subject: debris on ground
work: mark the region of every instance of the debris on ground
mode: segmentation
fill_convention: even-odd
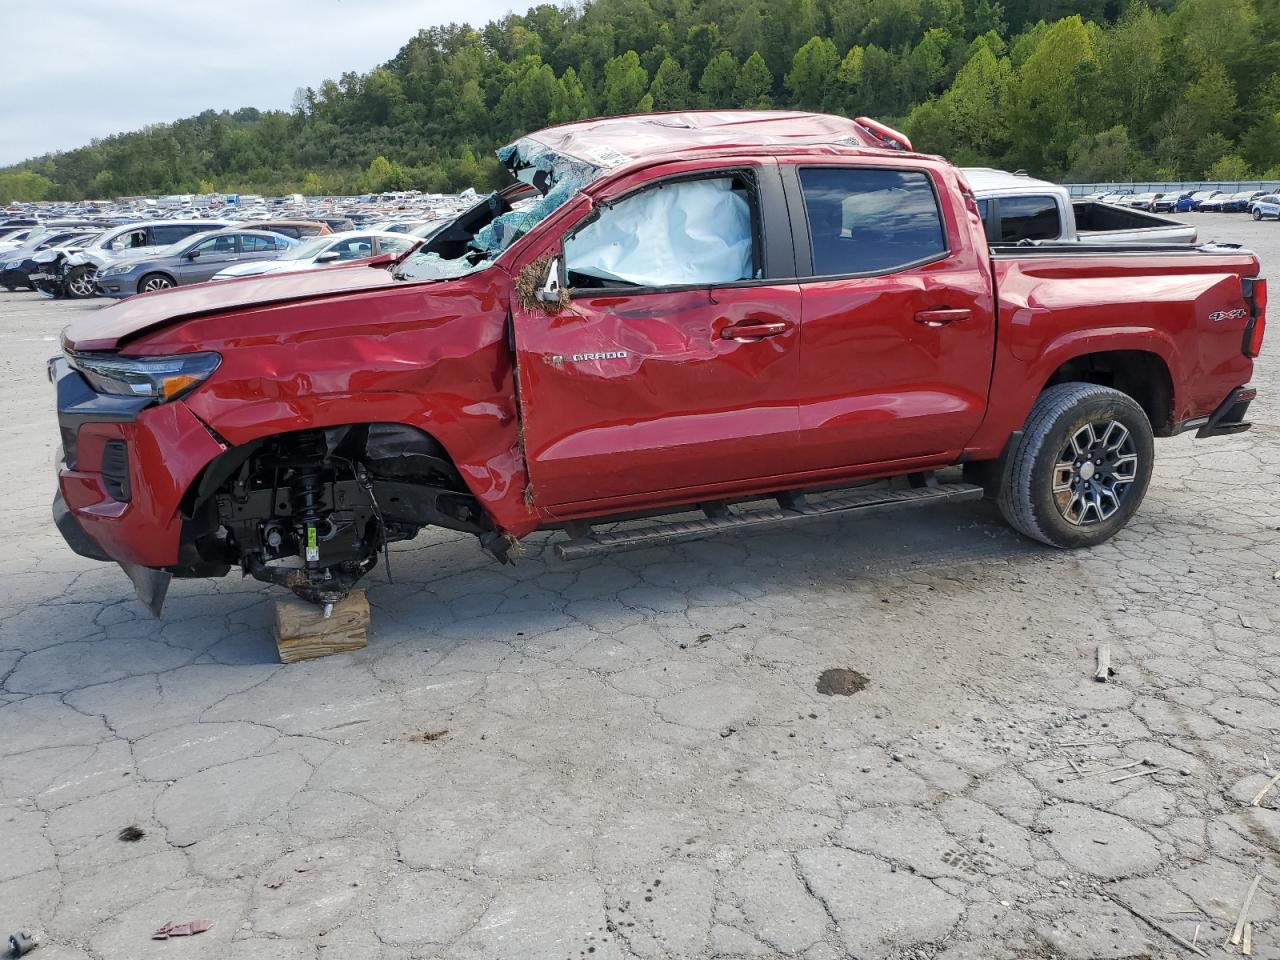
[[[1160,766],[1152,769],[1126,774],[1111,780],[1110,783],[1117,783],[1131,778],[1147,776],[1173,769],[1166,766]]]
[[[829,696],[850,696],[863,690],[869,684],[869,677],[862,673],[854,670],[843,668],[833,668],[822,671],[815,686],[818,693]]]
[[[1254,877],[1245,895],[1232,933],[1228,941],[1230,945],[1241,945],[1248,922],[1248,916],[1254,896],[1262,878],[1260,874]]]
[[[438,741],[447,735],[449,731],[446,728],[434,731],[424,731],[410,735],[405,739],[409,742],[418,742],[422,743]]]
[[[212,927],[212,921],[200,919],[179,922],[169,921],[153,932],[152,939],[165,940],[170,938],[190,936],[205,932]]]
[[[135,825],[129,825],[119,831],[118,836],[118,840],[126,842],[136,842],[142,839],[146,836],[145,830]]]
[[[21,957],[35,949],[40,944],[39,935],[27,929],[23,929],[9,935],[9,943],[12,956]]]
[[[1168,928],[1148,915],[1138,910],[1122,900],[1108,892],[1104,891],[1104,895],[1109,899],[1155,930],[1182,946],[1203,957],[1209,956],[1204,950]]]
[[[1271,778],[1253,798],[1250,802],[1250,806],[1259,806],[1266,795],[1280,780],[1280,773]]]
[[[1242,954],[1248,956],[1252,956],[1252,922],[1247,922],[1244,929],[1242,949]]]
[[[1108,644],[1099,644],[1096,649],[1096,663],[1095,680],[1098,682],[1106,682],[1109,678],[1115,674],[1115,670],[1111,667],[1111,652]]]

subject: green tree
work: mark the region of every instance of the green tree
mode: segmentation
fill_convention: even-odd
[[[1060,176],[1067,166],[1069,149],[1086,129],[1087,105],[1096,77],[1098,65],[1092,34],[1078,15],[1056,21],[1045,30],[1019,69],[1010,93],[1008,113],[1014,157],[1018,165],[1050,177]]]
[[[1204,179],[1210,181],[1236,181],[1252,179],[1256,176],[1245,159],[1237,155],[1224,155],[1211,164],[1204,172]]]
[[[734,93],[738,80],[740,68],[736,58],[730,51],[724,50],[714,56],[708,63],[701,76],[699,87],[704,105],[713,108],[726,108],[735,105]]]
[[[568,67],[557,82],[557,89],[553,100],[549,119],[556,124],[574,120],[583,119],[591,115],[591,105],[584,86],[573,67]]]
[[[841,65],[841,59],[833,42],[829,39],[813,36],[793,56],[791,69],[784,78],[785,85],[798,105],[812,109],[820,109],[834,89],[837,73]]]
[[[1073,182],[1103,182],[1124,180],[1135,176],[1139,158],[1130,140],[1127,129],[1121,124],[1099,133],[1084,136],[1070,149],[1070,167],[1067,173],[1067,179]]]
[[[752,53],[741,67],[734,90],[734,98],[738,105],[747,108],[767,108],[772,106],[772,97],[773,77],[759,51]]]
[[[654,110],[680,110],[691,106],[691,94],[688,74],[674,59],[669,56],[664,58],[655,74],[649,90]]]
[[[37,173],[24,170],[0,172],[0,203],[9,203],[15,201],[32,202],[46,200],[51,194],[55,185],[49,179]]]
[[[633,49],[609,60],[605,68],[603,93],[605,113],[609,115],[627,114],[644,108],[640,104],[647,96],[649,76],[641,64],[639,56]]]

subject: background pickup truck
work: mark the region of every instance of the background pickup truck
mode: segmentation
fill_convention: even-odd
[[[1057,547],[1087,547],[1113,536],[1141,504],[1153,466],[1153,435],[1244,431],[1252,366],[1263,336],[1266,293],[1255,256],[1231,247],[1119,247],[1071,243],[989,247],[975,197],[960,172],[942,159],[913,153],[904,137],[872,121],[796,113],[710,112],[612,118],[550,128],[498,151],[517,181],[439,228],[417,252],[321,271],[221,282],[138,296],[77,320],[63,334],[64,353],[50,361],[63,440],[55,520],[80,554],[119,562],[157,613],[170,576],[222,576],[234,565],[316,602],[334,602],[374,565],[385,547],[431,524],[473,533],[497,559],[511,560],[517,540],[539,529],[561,528],[563,558],[738,529],[989,494],[1016,530]]]
[[[1123,206],[1085,199],[1072,199],[1065,187],[1023,175],[987,168],[963,168],[963,174],[975,193],[989,243],[998,244],[1026,241],[1075,242],[1114,244],[1157,243],[1194,244],[1197,238],[1196,228],[1174,219]]]

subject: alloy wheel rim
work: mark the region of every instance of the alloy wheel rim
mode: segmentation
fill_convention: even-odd
[[[151,292],[168,288],[172,286],[168,281],[162,278],[152,278],[143,286],[144,292]]]
[[[93,287],[92,282],[87,275],[82,274],[73,278],[69,282],[69,286],[72,292],[79,296],[87,296],[92,293]]]
[[[1136,480],[1139,462],[1133,438],[1128,428],[1116,420],[1108,419],[1087,423],[1072,433],[1060,452],[1054,465],[1052,491],[1056,506],[1065,520],[1075,526],[1086,526],[1104,522],[1112,517],[1121,507],[1126,495]]]

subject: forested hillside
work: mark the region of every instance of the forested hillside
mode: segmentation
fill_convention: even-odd
[[[580,6],[543,6],[476,28],[455,25],[420,30],[391,61],[366,74],[351,73],[298,92],[291,111],[214,112],[101,140],[76,150],[42,157],[0,173],[0,198],[57,199],[214,190],[325,193],[407,188],[438,191],[501,182],[492,149],[524,130],[594,115],[701,107],[795,107],[876,117],[907,130],[919,148],[968,164],[991,164],[1074,181],[1134,178],[1231,179],[1280,173],[1280,0],[665,0],[592,0]]]

